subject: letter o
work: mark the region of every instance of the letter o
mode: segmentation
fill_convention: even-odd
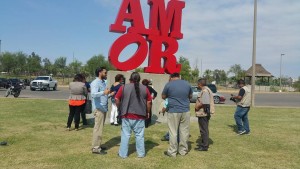
[[[148,45],[146,40],[141,35],[134,33],[127,33],[118,38],[112,45],[110,49],[108,58],[110,62],[113,66],[119,70],[125,71],[132,70],[138,67],[143,63],[147,56],[148,50]],[[120,53],[124,50],[124,48],[132,43],[136,43],[138,46],[138,48],[134,55],[126,61],[125,62],[121,62],[119,61],[119,57]]]

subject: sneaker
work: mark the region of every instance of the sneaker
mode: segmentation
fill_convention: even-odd
[[[175,157],[177,156],[173,156],[166,151],[164,151],[164,155],[170,157]]]
[[[7,142],[5,141],[3,141],[1,142],[0,143],[1,146],[6,146],[7,144]]]
[[[93,148],[92,151],[93,154],[105,155],[108,153],[103,150],[95,148]]]
[[[249,132],[245,132],[244,134],[246,135],[250,135],[250,130]]]
[[[107,147],[101,146],[100,145],[101,150],[107,150]]]
[[[196,151],[208,151],[208,149],[203,147],[198,147],[200,148],[195,148]]]
[[[246,133],[246,130],[242,131],[240,131],[236,134],[238,135],[242,135]]]
[[[71,131],[71,128],[69,127],[68,126],[66,130],[68,131]]]

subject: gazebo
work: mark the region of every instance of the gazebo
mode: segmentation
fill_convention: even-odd
[[[259,80],[261,84],[266,84],[265,78],[267,78],[267,85],[271,84],[270,83],[270,78],[274,77],[271,73],[266,70],[261,64],[256,64],[255,69],[256,67],[255,73],[255,77],[261,79]],[[252,74],[252,66],[246,71],[245,82],[247,77],[249,80],[249,82],[251,82]]]

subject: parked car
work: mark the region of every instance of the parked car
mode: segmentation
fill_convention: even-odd
[[[30,82],[30,89],[33,91],[37,90],[35,89],[46,90],[50,90],[51,87],[54,90],[58,89],[57,88],[57,81],[55,80],[50,76],[38,76],[37,78]]]
[[[25,86],[30,86],[30,80],[28,79],[23,79],[23,82]]]
[[[0,88],[3,87],[1,88],[6,88],[7,89],[9,87],[8,82],[9,81],[5,78],[0,78]]]
[[[207,86],[213,93],[217,93],[217,86],[216,88],[215,84],[208,84]]]
[[[217,92],[217,89],[215,85],[213,84],[209,84],[208,86],[211,90],[213,93],[214,103],[217,104],[221,103],[225,103],[226,98],[224,98],[226,97]],[[193,94],[192,99],[191,97],[190,102],[195,103],[199,93],[201,92],[201,88],[200,90],[197,86],[192,86]]]
[[[12,78],[8,79],[8,85],[9,87],[14,86],[18,85],[17,84],[21,86],[22,89],[26,89],[26,85],[25,87],[24,82],[17,78]]]

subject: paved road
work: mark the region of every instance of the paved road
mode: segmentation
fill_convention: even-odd
[[[22,90],[20,95],[19,98],[33,98],[50,99],[61,99],[65,100],[68,99],[69,93],[68,87],[59,87],[56,91],[52,91],[52,89],[49,91],[41,91],[37,90],[35,91],[31,91],[27,85],[27,88],[24,90]],[[6,89],[1,88],[0,91],[0,97],[4,97],[4,95],[6,91]],[[7,97],[14,97],[11,95]]]
[[[255,101],[255,105],[258,106],[269,106],[288,107],[296,107],[300,108],[300,93],[256,93]],[[69,91],[68,92],[68,87],[59,87],[57,91],[30,91],[28,88],[22,91],[19,97],[22,98],[32,98],[51,99],[60,99],[64,100],[68,99]],[[224,92],[219,92],[222,94],[226,97],[226,101],[224,105],[234,105],[234,103],[233,102],[229,100],[230,96],[230,93]],[[6,89],[1,88],[0,91],[0,97],[2,97],[3,99]],[[14,96],[10,96],[8,97],[12,97]]]
[[[296,107],[300,108],[300,93],[256,93],[255,96],[255,106],[262,106],[287,107]],[[234,102],[233,102],[229,100],[230,96],[230,93],[220,93],[223,94],[226,98],[225,105],[234,105]],[[236,94],[238,93],[233,93]]]

